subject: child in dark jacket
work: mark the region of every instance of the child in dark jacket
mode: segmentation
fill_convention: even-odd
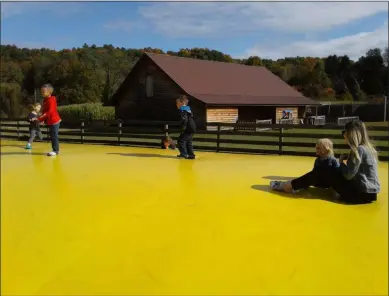
[[[195,154],[194,154],[192,141],[193,137],[196,132],[196,126],[191,109],[188,105],[189,99],[184,95],[179,97],[176,101],[176,105],[179,110],[181,118],[181,133],[178,139],[178,148],[181,153],[177,156],[180,158],[191,159],[195,159]]]
[[[30,113],[29,113],[27,121],[30,123],[29,128],[30,136],[27,144],[24,148],[29,150],[32,149],[32,144],[36,136],[42,141],[43,137],[40,127],[40,123],[36,119],[38,118],[40,110],[41,110],[41,105],[40,103],[37,103],[30,105],[29,108]]]
[[[330,188],[332,183],[332,176],[336,176],[339,171],[339,164],[338,160],[334,157],[333,150],[333,144],[331,140],[325,138],[317,141],[316,146],[316,153],[317,157],[315,161],[313,170],[306,174],[301,177],[295,179],[290,182],[273,181],[269,184],[273,190],[289,192],[297,191],[301,189],[305,189],[311,186],[322,188]]]

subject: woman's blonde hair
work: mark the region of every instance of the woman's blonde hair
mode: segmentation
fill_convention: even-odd
[[[365,146],[371,153],[378,162],[378,154],[374,146],[371,142],[365,125],[361,120],[355,120],[357,121],[348,122],[345,126],[345,132],[346,138],[351,150],[350,155],[354,157],[360,161],[360,156],[358,152],[358,147],[361,145]]]
[[[322,139],[317,140],[316,144],[317,146],[321,146],[327,151],[328,155],[334,156],[333,147],[333,143],[330,139],[326,138],[322,138]]]

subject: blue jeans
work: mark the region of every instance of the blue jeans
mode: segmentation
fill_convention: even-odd
[[[192,139],[194,134],[192,133],[188,133],[184,132],[180,134],[177,145],[180,152],[180,155],[185,156],[195,156],[193,149]]]
[[[49,126],[50,135],[52,146],[52,151],[58,153],[59,153],[59,139],[58,135],[59,133],[59,129],[60,123],[57,123],[57,124]]]

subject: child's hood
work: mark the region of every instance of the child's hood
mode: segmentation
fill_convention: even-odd
[[[184,111],[190,113],[191,113],[191,108],[188,106],[181,106],[180,109],[180,111]]]

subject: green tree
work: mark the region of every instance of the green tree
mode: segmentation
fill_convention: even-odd
[[[245,65],[256,66],[263,66],[261,59],[257,56],[251,56],[246,60],[244,62]]]
[[[384,50],[383,54],[383,58],[385,66],[388,66],[389,62],[389,49],[388,45],[387,45]]]
[[[21,116],[24,110],[22,102],[22,98],[20,85],[16,83],[0,83],[0,98],[1,114],[6,115],[10,118],[16,118]]]
[[[103,75],[104,79],[102,91],[102,102],[106,105],[111,105],[111,98],[125,78],[131,70],[134,64],[131,58],[125,52],[117,50],[107,50],[101,62],[101,71]]]
[[[4,83],[10,83],[21,84],[23,80],[23,74],[21,69],[19,65],[15,62],[11,61],[6,61],[8,62],[2,62],[0,67],[1,71],[0,73],[1,77],[1,82]]]
[[[368,95],[373,96],[381,96],[385,91],[385,85],[383,78],[385,74],[385,68],[384,61],[381,50],[379,48],[375,48],[368,51],[365,56],[360,58],[356,64],[355,67],[358,74],[358,78],[361,89],[363,91]]]

